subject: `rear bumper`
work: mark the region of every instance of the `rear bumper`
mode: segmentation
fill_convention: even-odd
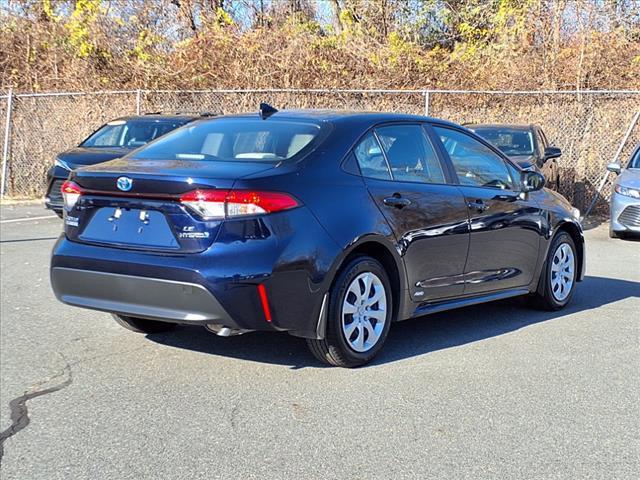
[[[287,331],[293,335],[317,339],[318,324],[323,298],[329,287],[333,273],[332,268],[342,251],[304,207],[256,219],[228,221],[224,223],[213,245],[200,253],[158,252],[90,244],[69,240],[64,233],[53,248],[50,273],[53,289],[59,300],[72,305],[131,316],[181,323],[213,324],[241,330]],[[270,319],[266,315],[260,292],[263,286],[267,294]]]
[[[232,328],[238,328],[238,326],[213,295],[201,285],[185,282],[60,267],[53,267],[51,271],[51,283],[58,300],[71,305],[137,317],[181,323],[198,324],[216,323]]]

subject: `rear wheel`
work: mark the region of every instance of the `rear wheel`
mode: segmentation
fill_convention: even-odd
[[[144,334],[159,333],[169,331],[175,328],[175,324],[167,322],[157,321],[121,315],[113,314],[113,316],[116,322],[123,327],[131,331],[138,333],[146,333]]]
[[[537,292],[533,296],[534,304],[538,307],[548,310],[559,310],[568,304],[574,293],[577,275],[577,258],[575,245],[570,235],[565,232],[560,232],[553,239]]]
[[[320,361],[334,366],[347,367],[357,367],[369,362],[381,349],[387,337],[392,317],[392,300],[391,287],[385,270],[378,261],[370,257],[361,256],[351,261],[339,274],[331,290],[325,338],[321,340],[311,339],[307,340],[310,350]]]

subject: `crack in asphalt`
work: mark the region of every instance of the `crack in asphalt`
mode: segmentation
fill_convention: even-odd
[[[10,418],[12,422],[10,426],[0,433],[0,466],[1,468],[4,452],[4,442],[28,426],[30,422],[30,418],[28,412],[27,401],[45,395],[50,394],[63,389],[71,384],[73,380],[70,364],[65,360],[66,364],[62,372],[54,376],[39,382],[29,391],[27,391],[22,395],[10,401],[9,405],[10,409]],[[43,389],[36,388],[50,382],[50,381],[65,375],[66,373],[66,378],[61,382],[56,385]]]
[[[239,399],[235,404],[230,414],[230,423],[233,431],[237,431],[237,425],[236,420],[239,407],[240,403]]]
[[[63,360],[65,364],[62,371],[58,374],[35,383],[31,388],[22,395],[14,399],[9,402],[11,425],[6,429],[0,433],[0,468],[2,465],[2,460],[4,453],[4,442],[28,426],[30,421],[26,402],[32,399],[59,391],[70,385],[73,381],[72,367],[78,365],[95,360],[133,352],[140,350],[145,349],[145,345],[131,349],[127,349],[120,351],[97,355],[90,357],[82,358],[70,363],[62,353],[56,352]],[[37,388],[65,375],[66,379],[58,384],[45,389],[39,389]],[[81,340],[82,336],[74,341]]]

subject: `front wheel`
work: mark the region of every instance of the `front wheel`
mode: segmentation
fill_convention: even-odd
[[[157,321],[121,315],[116,314],[112,314],[116,322],[123,327],[134,332],[148,334],[159,333],[169,331],[175,328],[175,324],[167,322]]]
[[[577,275],[577,258],[575,245],[570,235],[565,232],[561,232],[553,238],[549,251],[545,267],[542,273],[538,289],[533,296],[534,304],[539,307],[546,310],[559,310],[568,304],[574,293]]]
[[[361,256],[354,259],[340,272],[331,290],[325,338],[321,340],[307,339],[310,350],[320,361],[334,366],[347,367],[356,367],[366,364],[380,351],[387,337],[391,322],[393,309],[391,287],[386,273],[382,265],[376,260],[370,257]]]

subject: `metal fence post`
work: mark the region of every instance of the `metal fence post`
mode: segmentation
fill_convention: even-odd
[[[428,90],[423,92],[424,98],[424,116],[429,116],[430,102],[430,90],[429,92]]]
[[[6,122],[4,132],[4,141],[2,157],[2,179],[0,183],[0,199],[4,199],[7,181],[7,171],[10,142],[11,128],[11,118],[13,98],[13,93],[11,88],[8,90],[7,103]]]
[[[141,89],[137,89],[136,94],[136,114],[139,115],[141,114]]]

